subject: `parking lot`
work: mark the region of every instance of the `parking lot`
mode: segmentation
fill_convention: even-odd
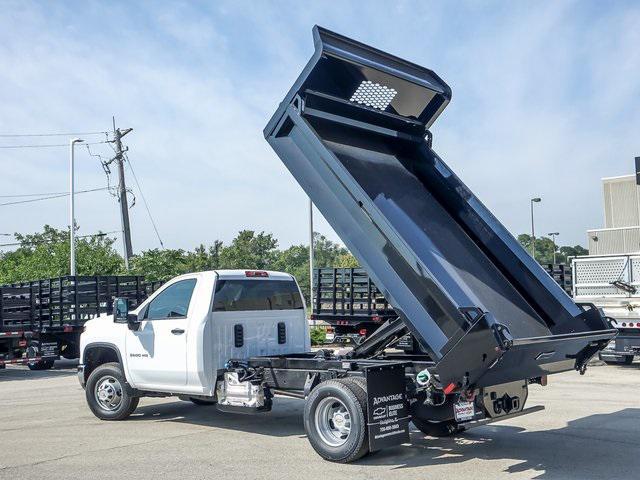
[[[369,479],[376,478],[424,478],[443,479],[454,478],[637,479],[640,469],[638,452],[640,425],[640,363],[628,367],[592,366],[584,377],[572,372],[551,377],[549,387],[532,386],[528,405],[544,404],[548,410],[499,424],[475,429],[455,438],[433,439],[413,431],[411,444],[383,451],[350,465],[332,464],[319,459],[306,440],[301,417],[303,401],[278,397],[272,412],[258,416],[222,414],[213,407],[200,407],[175,399],[144,399],[132,418],[123,422],[102,422],[93,417],[86,405],[71,362],[58,362],[54,371],[31,372],[21,366],[0,371],[0,426],[4,443],[0,451],[0,479],[12,479],[215,478],[236,479],[331,478]]]

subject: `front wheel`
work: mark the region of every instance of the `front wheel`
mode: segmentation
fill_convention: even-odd
[[[107,363],[96,368],[89,376],[85,389],[87,401],[90,408],[96,417],[103,420],[121,420],[127,418],[137,407],[140,399],[131,395],[126,386],[126,380],[119,363]]]
[[[315,451],[324,459],[335,462],[344,463],[355,461],[368,453],[368,434],[366,424],[366,393],[357,385],[335,380],[329,380],[322,383],[312,390],[305,403],[304,416],[304,424],[308,439]]]

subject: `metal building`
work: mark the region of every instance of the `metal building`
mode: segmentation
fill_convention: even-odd
[[[640,187],[636,183],[636,175],[627,175],[602,179],[603,185],[604,215],[605,224],[604,228],[588,230],[587,232],[590,255],[623,254],[640,252]]]

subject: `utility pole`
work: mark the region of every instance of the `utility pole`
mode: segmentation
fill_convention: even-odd
[[[76,276],[75,237],[75,165],[74,167],[75,159],[75,144],[78,143],[84,142],[84,140],[77,138],[70,140],[70,173],[69,178],[70,204],[69,202],[70,210],[70,276]]]
[[[537,197],[536,198],[532,198],[530,201],[531,209],[531,253],[535,261],[535,236],[534,213],[534,203],[538,203],[541,202],[541,198]]]
[[[309,250],[309,263],[310,285],[310,297],[311,311],[313,311],[314,300],[313,293],[313,287],[314,279],[313,281],[314,265],[314,246],[313,223],[313,202],[309,197],[309,239],[310,243]],[[313,321],[314,328],[316,324],[315,317]]]
[[[130,223],[128,209],[127,193],[126,189],[124,167],[124,153],[128,149],[123,149],[121,140],[126,134],[130,133],[133,129],[129,128],[122,130],[115,127],[115,119],[113,116],[113,126],[116,155],[113,160],[117,162],[119,180],[118,189],[118,199],[120,206],[122,233],[123,237],[124,255],[125,266],[128,271],[129,267],[129,260],[133,253],[131,239]]]
[[[553,249],[553,263],[555,266],[556,262],[556,236],[559,236],[560,233],[558,232],[552,232],[547,235],[550,235],[552,237]]]

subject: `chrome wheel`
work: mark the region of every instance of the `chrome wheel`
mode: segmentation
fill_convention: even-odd
[[[96,384],[95,391],[95,398],[99,406],[105,410],[109,411],[113,411],[117,410],[122,402],[122,396],[123,390],[119,381],[114,376],[105,376]]]
[[[351,421],[350,414],[345,405],[338,399],[334,397],[327,397],[320,401],[316,409],[315,416],[315,423],[316,431],[324,442],[333,447],[337,447],[343,445],[347,440],[351,431]]]

